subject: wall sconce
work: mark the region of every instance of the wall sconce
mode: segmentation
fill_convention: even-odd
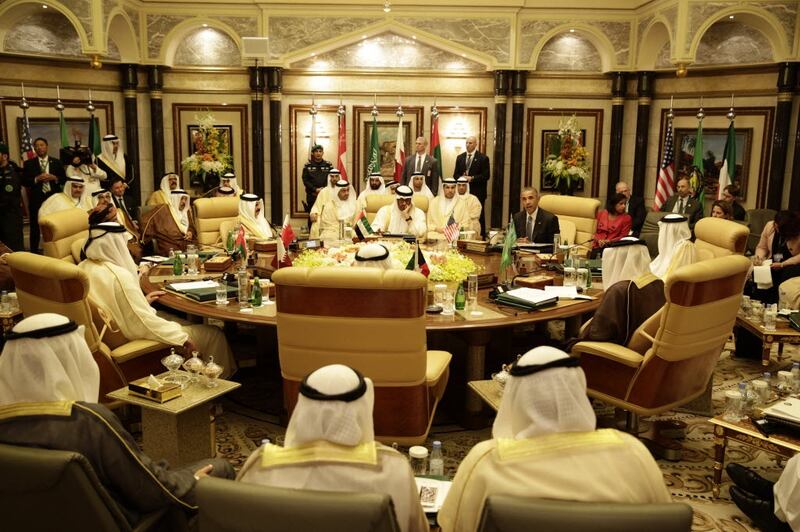
[[[687,76],[688,72],[687,66],[683,63],[679,63],[677,66],[676,75],[676,77],[681,78],[683,78]]]
[[[101,69],[102,67],[102,62],[100,61],[100,57],[97,55],[93,55],[91,59],[89,64],[90,68],[97,70]]]

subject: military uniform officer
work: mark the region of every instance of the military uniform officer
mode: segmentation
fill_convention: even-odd
[[[14,251],[24,250],[23,237],[23,218],[21,206],[21,173],[19,168],[9,157],[8,145],[0,144],[0,240]]]
[[[309,212],[315,201],[320,190],[324,188],[328,185],[328,173],[332,167],[331,163],[323,159],[323,147],[318,144],[312,147],[311,158],[304,166],[302,176],[302,180],[306,190],[306,200],[305,211]]]

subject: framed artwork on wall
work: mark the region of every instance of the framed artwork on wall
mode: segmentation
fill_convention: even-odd
[[[45,138],[48,142],[48,155],[59,159],[60,143],[60,124],[58,118],[29,118],[31,141],[39,137]],[[72,144],[78,143],[83,146],[88,146],[88,141],[90,121],[88,117],[84,119],[70,118],[66,118],[67,132],[68,138]],[[17,139],[21,138],[23,126],[23,118],[17,117]]]
[[[541,146],[542,160],[545,161],[549,155],[553,154],[558,145],[557,142],[559,137],[559,133],[558,129],[549,129],[547,130],[542,130],[542,144]],[[540,175],[539,184],[539,190],[552,192],[557,190],[553,176],[546,174],[540,165],[539,170]],[[576,191],[581,192],[584,190],[585,183],[581,180],[575,188]],[[581,139],[585,139],[587,134],[587,129],[581,129]]]
[[[482,154],[492,156],[486,153],[486,128],[488,109],[483,107],[445,106],[437,106],[439,113],[439,131],[442,154],[442,176],[453,176],[457,156],[465,151],[466,138],[472,135],[477,137],[478,144],[477,148]]]
[[[357,191],[361,188],[368,174],[368,166],[372,129],[372,106],[353,107],[353,118],[355,122],[354,133],[354,155],[355,159],[353,184]],[[394,175],[394,160],[398,126],[398,120],[395,114],[397,107],[383,106],[378,106],[379,114],[377,118],[378,133],[381,167],[381,173],[385,180],[391,179]],[[416,137],[423,136],[423,107],[403,107],[404,114],[403,121],[403,139],[406,157],[414,153]]]
[[[385,181],[393,179],[395,170],[395,155],[397,143],[397,135],[398,121],[377,121],[379,158],[380,164],[379,170]],[[404,121],[403,126],[403,143],[406,156],[410,155],[409,146],[413,148],[415,139],[411,138],[411,124]],[[372,122],[362,129],[362,136],[361,141],[363,146],[371,146]],[[369,148],[363,151],[360,167],[365,169],[364,172],[367,173],[371,170],[369,167]]]
[[[717,197],[719,176],[727,140],[727,129],[721,128],[703,128],[703,136],[703,184],[706,197]],[[676,128],[674,132],[675,136],[675,160],[676,176],[691,175],[695,150],[696,136],[696,129],[688,128]],[[742,199],[746,198],[746,193],[748,186],[748,173],[745,169],[749,170],[753,132],[753,128],[736,128],[736,161],[735,182],[742,191]]]

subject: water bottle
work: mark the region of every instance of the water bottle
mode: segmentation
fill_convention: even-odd
[[[771,390],[775,387],[775,383],[773,381],[771,372],[764,372],[762,375],[762,380],[766,382],[767,383],[770,390]]]
[[[794,362],[791,369],[792,379],[792,388],[794,393],[800,392],[800,362]]]
[[[749,416],[751,412],[752,401],[751,392],[748,391],[748,387],[746,382],[740,382],[738,385],[738,389],[742,397],[742,414],[745,416]]]
[[[441,442],[437,440],[433,442],[433,447],[429,461],[429,475],[433,476],[444,477],[444,466],[443,455],[441,446]]]
[[[183,274],[183,262],[180,253],[174,253],[173,264],[173,275],[179,276]]]
[[[464,310],[466,303],[466,295],[463,287],[463,283],[459,283],[455,298],[455,310]]]
[[[170,260],[174,260],[175,256],[175,252],[173,248],[170,248],[169,254],[168,257]]]
[[[255,276],[252,294],[251,298],[253,307],[260,307],[262,304],[262,290],[259,278]]]

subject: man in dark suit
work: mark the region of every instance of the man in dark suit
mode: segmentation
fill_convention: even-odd
[[[621,181],[616,184],[615,189],[616,193],[625,195],[627,199],[625,212],[631,216],[632,220],[632,235],[638,237],[640,233],[646,217],[646,210],[643,198],[639,197],[632,197],[630,188],[626,182]]]
[[[415,154],[409,156],[405,160],[402,173],[402,184],[410,186],[410,181],[413,174],[421,174],[425,176],[426,183],[435,196],[438,192],[439,182],[439,168],[437,159],[431,156],[426,153],[428,142],[424,137],[417,137],[415,144]]]
[[[521,193],[521,201],[523,210],[517,213],[513,217],[518,243],[552,244],[554,235],[560,232],[559,224],[557,216],[539,207],[539,193],[534,187],[524,187]]]
[[[661,212],[670,212],[685,215],[688,219],[690,228],[693,228],[696,223],[703,215],[703,207],[697,199],[692,196],[692,190],[688,178],[683,177],[678,180],[676,185],[677,193],[672,195],[661,208]]]
[[[29,201],[30,243],[30,251],[35,252],[39,249],[40,231],[38,220],[38,211],[43,202],[52,195],[61,191],[62,184],[66,181],[65,170],[60,160],[48,156],[48,144],[46,139],[40,137],[34,140],[33,147],[37,157],[26,161],[23,166],[23,184],[27,189]]]
[[[477,197],[483,207],[487,196],[487,185],[490,175],[490,162],[488,156],[477,151],[477,140],[475,136],[469,136],[466,140],[466,151],[458,155],[456,159],[453,177],[456,179],[463,176],[467,178],[469,182],[469,192]],[[486,234],[485,230],[484,211],[482,208],[480,218],[481,234]]]

